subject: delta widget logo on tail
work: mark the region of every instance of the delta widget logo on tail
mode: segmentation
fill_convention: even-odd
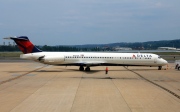
[[[43,52],[37,48],[37,47],[32,44],[28,38],[29,37],[23,36],[19,36],[21,37],[9,37],[4,39],[10,39],[14,40],[17,45],[24,54],[30,53]]]

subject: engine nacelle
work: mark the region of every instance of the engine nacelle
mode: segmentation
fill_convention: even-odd
[[[43,62],[48,64],[48,63],[52,64],[52,63],[56,64],[61,63],[64,61],[64,56],[62,55],[58,56],[46,56],[43,58]]]

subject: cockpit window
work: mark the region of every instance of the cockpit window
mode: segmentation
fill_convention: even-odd
[[[162,57],[158,56],[159,59]]]

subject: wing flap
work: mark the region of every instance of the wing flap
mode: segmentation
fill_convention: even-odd
[[[85,62],[81,61],[79,62],[75,62],[78,64],[87,65],[91,66],[92,65],[100,65],[106,62],[100,61],[87,61]]]

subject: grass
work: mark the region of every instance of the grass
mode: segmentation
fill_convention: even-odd
[[[21,57],[19,56],[23,53],[21,52],[0,52],[0,57]]]

